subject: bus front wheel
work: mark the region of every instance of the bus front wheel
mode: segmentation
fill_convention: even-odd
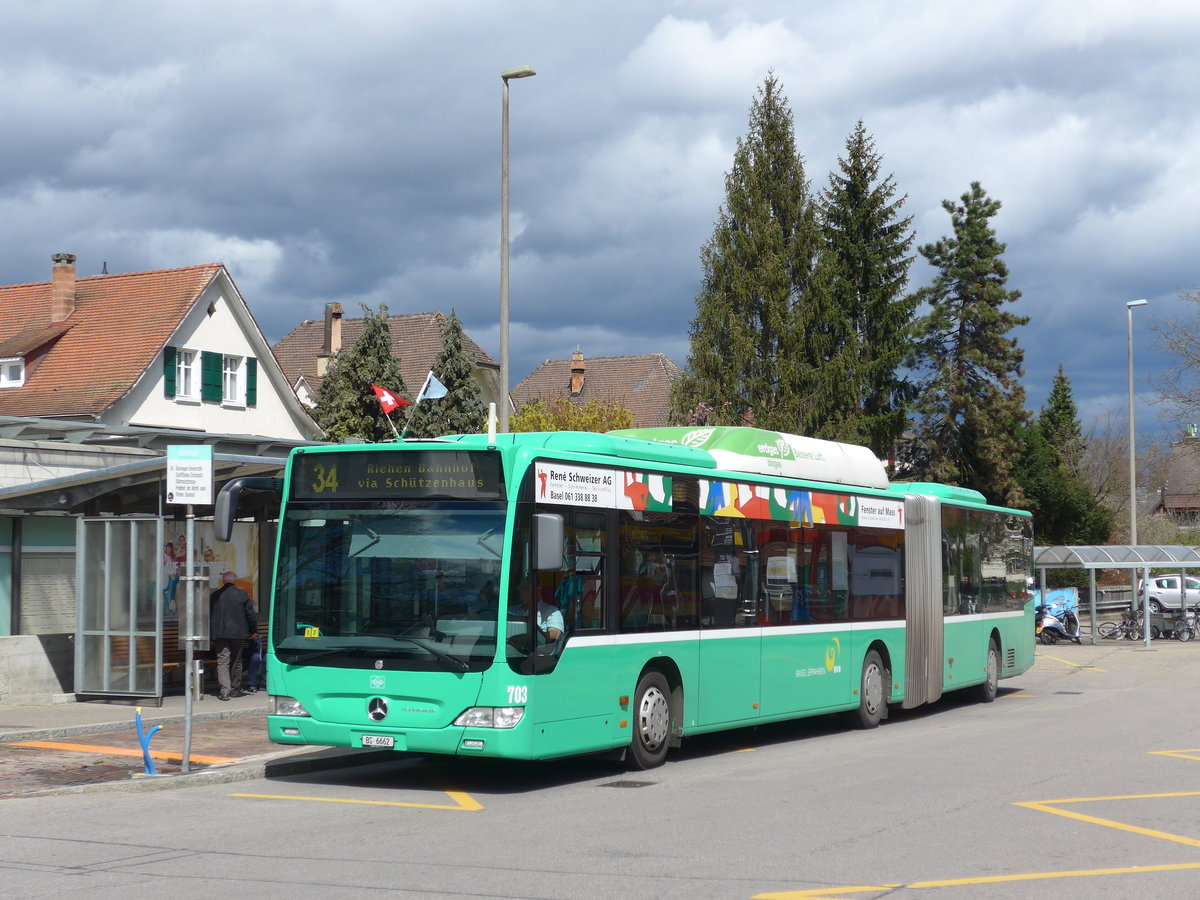
[[[661,765],[664,761],[668,750],[673,718],[670,700],[670,688],[665,676],[657,670],[645,672],[638,683],[635,694],[633,733],[629,756],[631,768],[646,770]]]
[[[860,701],[857,713],[857,723],[859,727],[866,729],[877,727],[884,716],[886,708],[885,691],[885,681],[890,678],[877,651],[871,649],[864,658],[859,695]]]

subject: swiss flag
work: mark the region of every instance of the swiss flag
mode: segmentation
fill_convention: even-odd
[[[390,414],[396,409],[403,406],[412,405],[410,401],[397,396],[388,390],[372,383],[372,387],[385,414]]]

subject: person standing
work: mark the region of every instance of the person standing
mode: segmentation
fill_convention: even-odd
[[[222,586],[212,593],[210,601],[210,640],[216,653],[219,700],[229,700],[231,696],[243,696],[241,687],[243,670],[242,649],[244,641],[257,632],[257,612],[247,593],[236,585],[236,573],[227,570],[222,577]]]

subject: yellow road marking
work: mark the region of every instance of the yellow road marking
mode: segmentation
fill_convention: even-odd
[[[78,752],[134,757],[142,758],[142,751],[126,748],[47,741],[12,743],[11,746],[44,749],[54,749]],[[210,764],[217,764],[237,762],[239,758],[230,758],[192,754],[189,761]],[[151,751],[150,755],[153,759],[183,761],[183,753]]]
[[[235,793],[229,796],[242,798],[337,803],[364,805],[434,809],[456,811],[480,811],[484,807],[464,792],[444,791],[445,794],[455,801],[455,805],[352,799],[292,795],[286,795]]]
[[[772,892],[754,895],[754,900],[830,900],[846,894],[890,891],[903,887],[909,890],[981,885],[1055,879],[1139,874],[1200,869],[1200,862],[1174,864],[1131,866],[1127,867],[1053,872],[1027,873],[915,882],[906,885],[900,884],[830,888],[818,888],[795,891]]]
[[[1148,751],[1152,755],[1160,755],[1180,758],[1192,760],[1200,760],[1200,749],[1190,749],[1188,750],[1160,751]]]
[[[1024,802],[1018,802],[1013,805],[1049,813],[1071,819],[1195,847],[1200,847],[1200,840],[1183,836],[1127,824],[1108,819],[1090,816],[1069,810],[1057,809],[1054,805],[1087,803],[1091,802],[1192,797],[1200,796],[1200,791],[1184,792],[1080,798]]]
[[[835,900],[848,894],[880,893],[906,888],[911,890],[1006,883],[1067,878],[1078,878],[1193,870],[1200,869],[1200,862],[1134,866],[986,876],[920,881],[907,884],[893,884],[813,888],[796,891],[771,892],[754,895],[753,900]],[[1058,805],[1114,801],[1200,797],[1200,791],[1054,799],[1050,800],[1019,802],[1014,805],[1089,823],[1194,847],[1200,847],[1200,840],[1183,836],[1057,808]],[[1200,759],[1186,754],[1200,754],[1198,750],[1154,751],[1161,755],[1173,755],[1191,759]]]
[[[1107,672],[1108,670],[1089,665],[1084,665],[1038,652],[1035,652],[1035,659],[1045,659],[1060,663],[1070,668],[1083,669],[1099,672]]]

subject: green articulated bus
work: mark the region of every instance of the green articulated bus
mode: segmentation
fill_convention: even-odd
[[[720,427],[462,436],[294,450],[283,479],[238,479],[221,491],[216,514],[218,532],[231,526],[241,489],[274,487],[282,494],[268,653],[269,737],[275,742],[521,759],[616,751],[634,768],[654,767],[686,736],[813,715],[848,711],[862,727],[875,727],[893,704],[908,708],[936,701],[947,691],[971,687],[984,702],[995,698],[999,679],[1019,674],[1033,663],[1034,616],[1027,586],[1033,547],[1031,520],[1026,512],[989,506],[976,491],[925,483],[889,483],[883,465],[865,448],[754,429]]]

